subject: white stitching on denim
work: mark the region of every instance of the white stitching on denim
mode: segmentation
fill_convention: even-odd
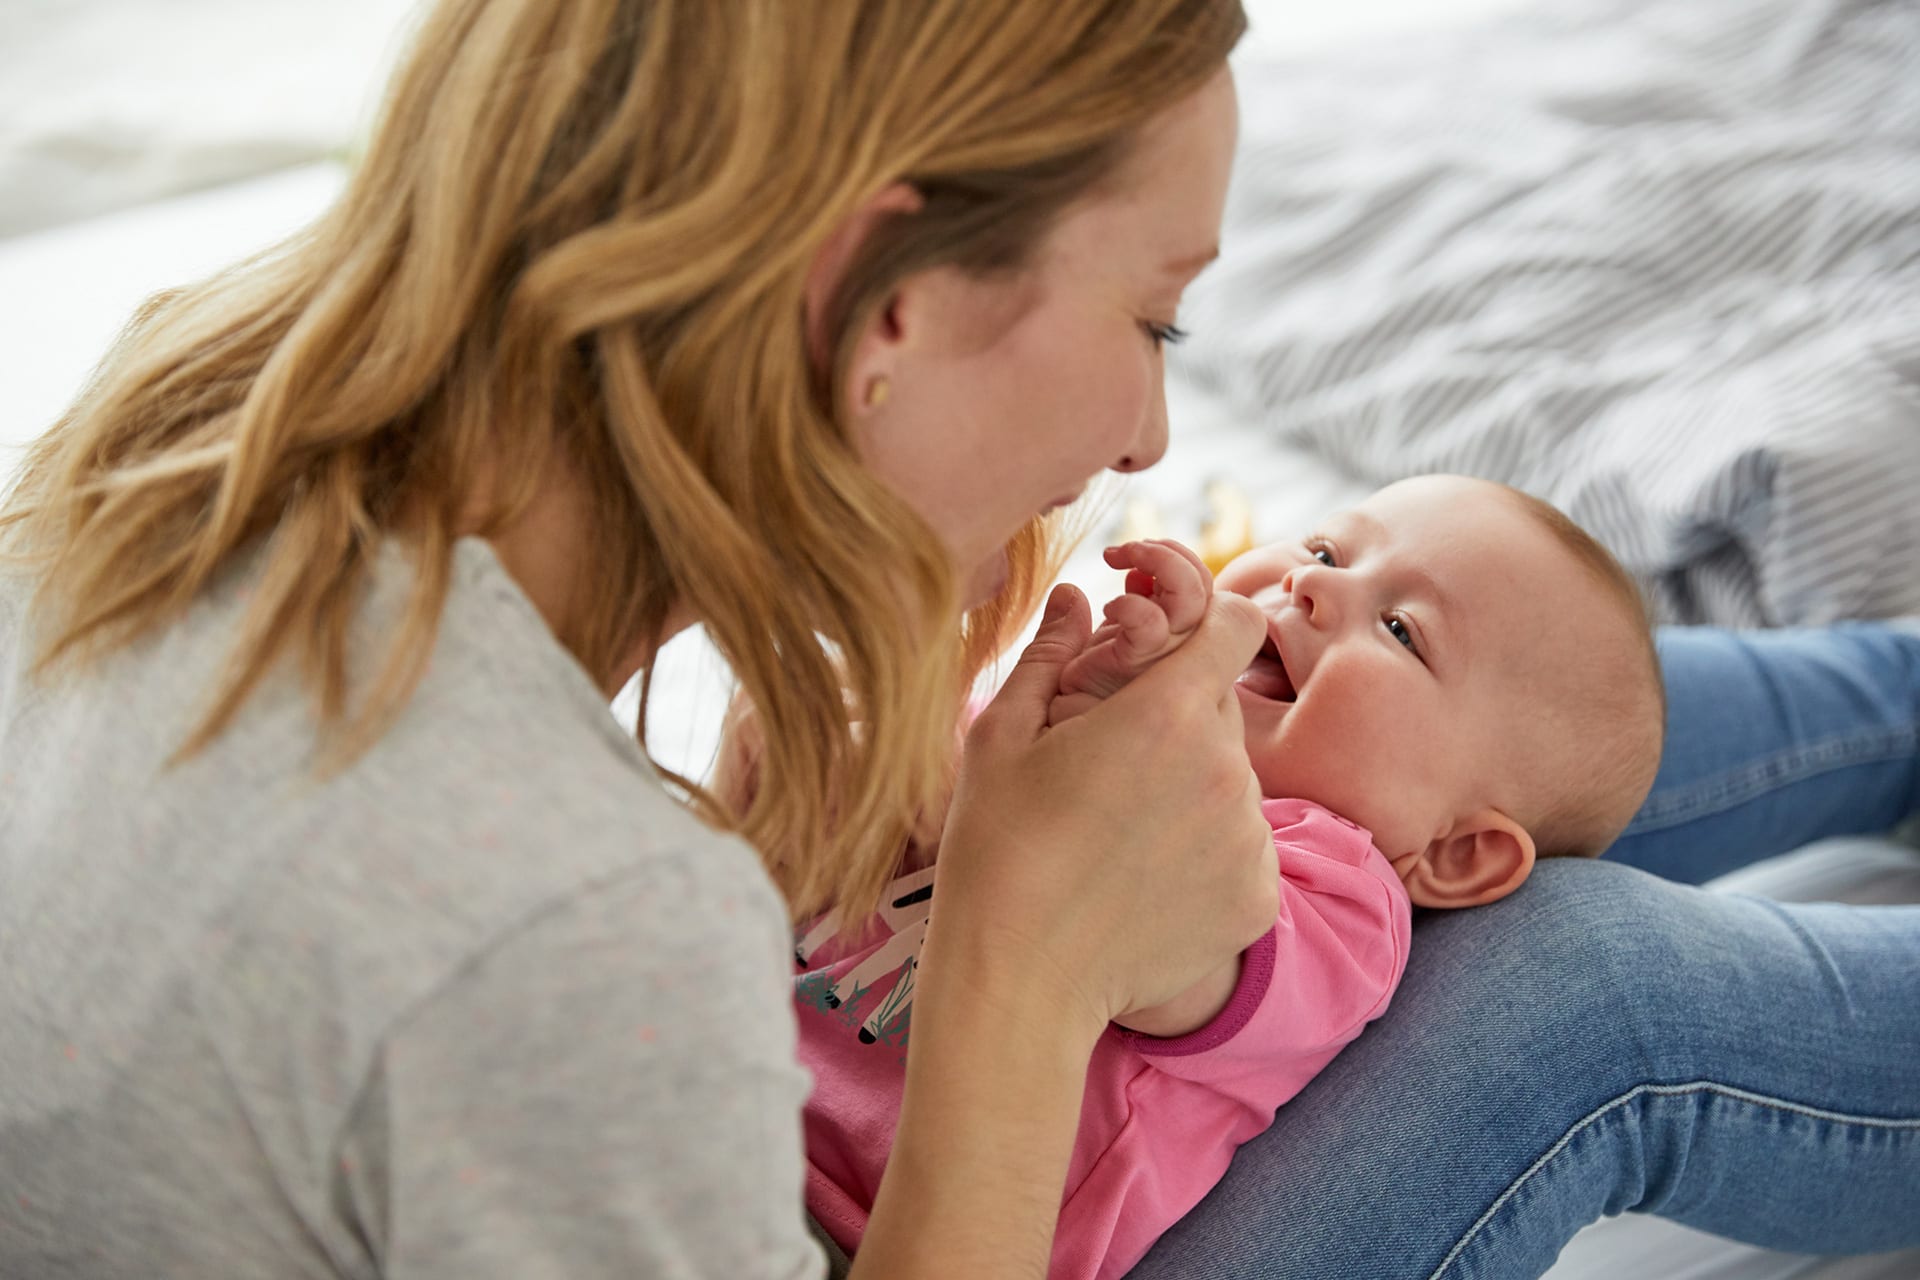
[[[1708,1081],[1697,1081],[1679,1085],[1641,1085],[1601,1105],[1574,1125],[1511,1184],[1502,1193],[1457,1242],[1427,1280],[1439,1280],[1459,1255],[1504,1205],[1529,1180],[1565,1148],[1578,1134],[1608,1113],[1644,1095],[1677,1096],[1706,1092],[1822,1120],[1896,1130],[1920,1130],[1920,1119],[1896,1120],[1850,1115],[1807,1106]]]

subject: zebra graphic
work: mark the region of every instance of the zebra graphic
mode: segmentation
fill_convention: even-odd
[[[836,980],[828,980],[816,997],[829,1010],[852,1004],[892,973],[894,981],[862,1023],[858,1035],[861,1043],[905,1044],[914,982],[931,907],[934,868],[930,866],[893,880],[877,916],[893,933],[875,952]],[[796,957],[803,966],[834,936],[824,919],[796,943]]]

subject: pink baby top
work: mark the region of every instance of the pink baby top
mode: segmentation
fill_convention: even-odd
[[[1213,1022],[1183,1037],[1159,1040],[1110,1025],[1094,1049],[1052,1254],[1050,1280],[1120,1277],[1220,1179],[1236,1147],[1269,1126],[1275,1113],[1386,1007],[1407,963],[1411,910],[1406,891],[1366,831],[1318,805],[1285,798],[1263,802],[1279,859],[1281,894],[1277,926],[1245,952],[1237,990]],[[805,1111],[808,1209],[849,1254],[858,1248],[891,1146],[901,1101],[915,971],[932,891],[932,867],[894,880],[882,910],[853,944],[832,941],[822,925],[798,941],[796,987],[800,1056],[816,1081]]]

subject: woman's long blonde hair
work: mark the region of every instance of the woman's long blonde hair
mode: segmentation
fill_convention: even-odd
[[[297,659],[333,760],[349,763],[401,712],[432,651],[458,535],[495,533],[523,511],[554,464],[573,466],[588,485],[589,605],[560,625],[559,641],[601,681],[681,603],[702,620],[756,710],[767,743],[756,801],[736,822],[692,781],[678,778],[710,821],[737,826],[766,856],[796,915],[873,905],[894,868],[903,835],[948,783],[957,699],[1028,615],[1056,562],[1052,534],[1038,522],[1015,540],[1008,588],[956,628],[957,577],[931,530],[858,463],[834,395],[853,335],[904,274],[944,264],[982,272],[1018,269],[1062,209],[1107,177],[1141,124],[1214,74],[1245,26],[1238,0],[443,0],[427,14],[346,192],[310,229],[206,282],[156,297],[140,311],[75,405],[34,447],[0,514],[0,552],[34,573],[51,625],[39,669],[87,660],[176,619],[241,548],[263,542],[265,559],[227,670],[184,754],[217,736],[277,662]],[[817,248],[868,196],[904,177],[927,198],[923,211],[882,224],[830,307],[831,368],[808,363],[802,283]],[[409,608],[378,673],[348,672],[346,635],[374,555],[394,540],[419,564]]]

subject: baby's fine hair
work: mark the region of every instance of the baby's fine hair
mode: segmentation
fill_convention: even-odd
[[[1666,698],[1650,613],[1639,585],[1608,549],[1551,503],[1508,486],[1502,486],[1519,508],[1550,533],[1611,600],[1622,631],[1621,644],[1600,644],[1602,663],[1582,668],[1577,717],[1562,707],[1545,712],[1541,723],[1558,749],[1544,753],[1547,800],[1527,823],[1539,856],[1597,857],[1614,842],[1644,802],[1658,768],[1664,739]]]

